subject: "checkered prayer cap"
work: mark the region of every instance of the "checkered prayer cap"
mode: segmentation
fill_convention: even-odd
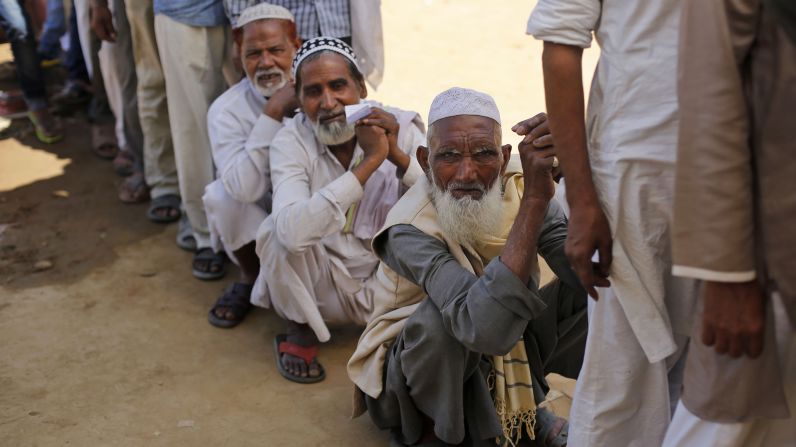
[[[490,95],[470,89],[454,87],[441,93],[435,97],[431,105],[428,117],[428,126],[433,125],[437,121],[441,119],[453,116],[466,115],[475,115],[489,118],[501,124],[500,114],[493,98]]]
[[[359,69],[354,51],[348,44],[339,39],[331,37],[317,37],[305,41],[298,50],[293,60],[292,69],[293,78],[295,79],[300,65],[305,59],[311,55],[321,51],[333,51],[343,56],[351,61]]]
[[[275,19],[288,20],[295,23],[294,15],[284,7],[267,3],[260,3],[249,7],[242,11],[235,24],[235,28],[241,28],[247,24],[258,20],[267,19]]]

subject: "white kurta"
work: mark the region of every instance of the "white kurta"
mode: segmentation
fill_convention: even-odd
[[[283,124],[262,113],[267,100],[253,88],[249,80],[244,78],[214,101],[208,112],[208,130],[214,162],[218,172],[217,179],[207,186],[203,197],[213,248],[217,251],[223,248],[231,255],[233,251],[254,240],[259,226],[267,216],[266,209],[271,190],[268,150],[271,141]]]
[[[252,293],[252,302],[263,307],[273,307],[279,315],[292,321],[309,324],[322,342],[331,337],[324,321],[337,323],[348,322],[364,324],[371,309],[372,301],[366,289],[368,280],[373,276],[378,260],[370,249],[370,241],[343,230],[349,208],[363,198],[365,190],[350,170],[364,153],[357,144],[351,166],[342,166],[327,147],[317,142],[304,114],[288,121],[274,139],[270,149],[271,173],[274,187],[273,212],[260,228],[257,235],[257,252],[261,260],[261,271]],[[423,173],[414,156],[417,147],[426,143],[422,124],[418,118],[410,122],[402,123],[397,145],[411,157],[411,163],[401,180],[406,187],[411,186]]]
[[[590,159],[595,185],[614,237],[611,288],[602,290],[591,317],[587,351],[573,406],[570,437],[571,445],[659,445],[665,432],[671,406],[668,384],[678,390],[679,377],[668,375],[678,360],[690,329],[697,288],[693,281],[672,277],[669,232],[672,214],[678,119],[676,83],[678,33],[680,0],[633,1],[623,0],[540,0],[529,21],[527,32],[538,39],[586,48],[590,45],[593,33],[601,48],[601,56],[592,82],[586,124]]]

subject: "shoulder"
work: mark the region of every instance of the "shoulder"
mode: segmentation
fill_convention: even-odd
[[[306,124],[304,114],[300,113],[295,116],[284,120],[282,128],[277,132],[271,144],[271,152],[277,154],[290,158],[300,158],[311,157],[315,155],[317,151],[314,135],[311,128]]]
[[[217,98],[211,105],[208,111],[208,120],[211,125],[219,119],[225,116],[235,116],[244,113],[250,113],[247,106],[243,105],[248,103],[247,98],[251,93],[248,79],[244,78],[239,82],[228,89]]]

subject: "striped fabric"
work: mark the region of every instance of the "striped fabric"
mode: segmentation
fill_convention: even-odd
[[[320,36],[337,37],[351,37],[351,28],[349,0],[270,0],[267,2],[287,8],[294,15],[299,35],[304,40]],[[236,23],[238,17],[243,10],[250,6],[265,2],[262,0],[224,0],[225,11],[231,23]]]

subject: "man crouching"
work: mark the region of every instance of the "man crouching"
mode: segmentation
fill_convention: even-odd
[[[349,376],[361,391],[359,414],[366,408],[378,427],[391,430],[392,442],[401,445],[441,441],[447,444],[495,445],[495,438],[518,440],[523,434],[523,429],[546,445],[566,445],[565,422],[536,407],[549,391],[544,377],[551,371],[576,378],[581,365],[586,333],[586,295],[565,258],[566,218],[554,197],[553,171],[557,161],[544,114],[515,125],[514,130],[525,136],[519,147],[520,169],[509,162],[511,145],[501,145],[500,117],[493,99],[485,94],[455,87],[435,97],[429,114],[428,147],[418,148],[418,160],[428,177],[419,179],[389,213],[382,231],[373,240],[373,249],[381,261],[377,275],[379,286],[374,293],[374,312],[348,365]],[[547,261],[559,278],[539,289],[538,253]]]
[[[308,40],[300,47],[293,61],[293,71],[301,113],[286,122],[270,146],[270,169],[273,187],[272,213],[258,229],[256,248],[262,266],[251,296],[254,304],[272,308],[287,324],[287,332],[276,336],[275,345],[278,371],[287,379],[302,383],[318,382],[326,376],[317,356],[318,344],[330,340],[328,325],[365,324],[372,310],[372,286],[379,260],[370,250],[370,240],[383,224],[388,211],[404,191],[424,174],[413,153],[425,140],[424,126],[417,113],[379,105],[366,100],[367,90],[353,50],[341,40],[323,37]],[[364,103],[367,116],[352,123],[346,118],[345,107]]]

